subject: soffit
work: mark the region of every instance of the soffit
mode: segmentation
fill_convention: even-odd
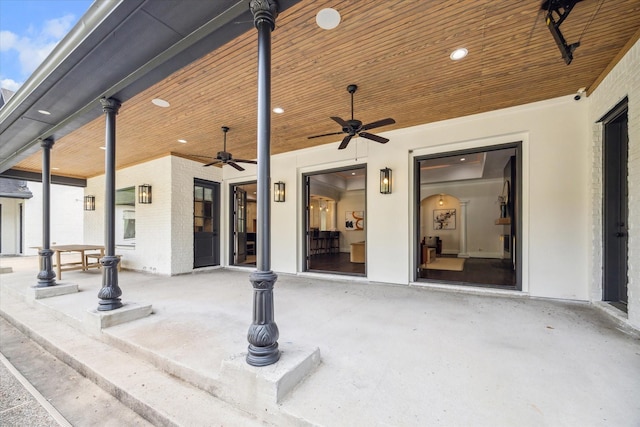
[[[568,42],[582,41],[570,65],[566,65],[538,10],[539,3],[514,0],[497,2],[488,0],[433,2],[421,1],[373,2],[357,0],[340,2],[341,24],[331,32],[319,29],[315,22],[315,13],[323,7],[335,7],[333,2],[304,0],[281,13],[272,36],[272,106],[282,106],[286,113],[272,115],[271,152],[276,154],[341,140],[340,135],[307,140],[311,135],[340,131],[339,126],[328,117],[350,118],[350,98],[345,86],[353,82],[360,87],[355,95],[355,117],[366,123],[392,116],[397,123],[371,132],[378,133],[573,94],[581,87],[590,88],[626,44],[640,33],[640,2],[633,0],[610,2],[587,0],[578,3],[560,29]],[[117,118],[117,166],[122,168],[172,153],[204,162],[222,148],[221,125],[230,126],[226,149],[237,158],[254,159],[256,155],[257,31],[252,28],[125,102]],[[88,177],[103,174],[104,167],[104,119],[100,117],[56,141],[51,161],[61,175]],[[41,161],[37,153],[15,166],[25,170],[39,170]],[[457,62],[449,60],[449,53],[460,45],[469,49],[469,57]],[[164,109],[153,106],[150,101],[157,97],[168,100],[172,107]],[[188,140],[186,144],[177,143],[178,138]]]

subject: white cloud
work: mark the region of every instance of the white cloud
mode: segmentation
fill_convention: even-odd
[[[58,40],[62,39],[70,30],[75,19],[74,15],[69,14],[64,16],[60,18],[52,19],[45,22],[42,34]]]
[[[18,55],[18,59],[23,76],[29,76],[44,60],[50,53],[61,39],[66,35],[71,28],[75,18],[73,15],[66,15],[62,17],[45,21],[41,30],[30,27],[23,36],[18,35],[9,31],[4,31],[0,32],[0,44],[2,51],[6,51],[15,50]]]
[[[22,83],[17,82],[12,79],[1,79],[0,82],[0,87],[11,90],[11,91],[15,92],[21,87]]]
[[[17,35],[9,31],[0,31],[0,51],[7,51],[10,49],[14,48],[17,39]]]

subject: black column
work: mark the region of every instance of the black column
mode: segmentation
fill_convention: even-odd
[[[116,148],[116,116],[121,105],[118,100],[111,98],[107,99],[99,99],[105,113],[106,124],[105,143],[106,150],[105,155],[105,256],[100,260],[103,276],[102,287],[97,295],[100,299],[98,308],[99,312],[113,310],[123,306],[120,299],[122,292],[118,285],[118,272],[117,267],[120,260],[115,255],[115,170]]]
[[[280,357],[277,340],[279,336],[278,328],[274,320],[274,309],[273,288],[278,276],[270,270],[270,250],[271,244],[270,225],[270,158],[271,76],[271,33],[275,26],[275,20],[277,16],[278,6],[276,0],[251,0],[250,7],[254,17],[254,23],[258,33],[258,67],[257,134],[258,169],[257,180],[257,270],[249,276],[254,289],[253,306],[253,321],[248,332],[248,347],[247,364],[254,366],[266,366],[277,362]]]
[[[39,252],[40,271],[37,277],[38,281],[36,287],[46,287],[56,285],[55,279],[56,275],[52,267],[52,258],[53,252],[50,248],[50,205],[51,175],[50,154],[51,150],[54,143],[53,139],[49,138],[41,141],[42,153],[42,195],[43,199],[42,220],[42,246]]]

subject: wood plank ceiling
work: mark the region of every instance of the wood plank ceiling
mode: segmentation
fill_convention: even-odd
[[[330,115],[350,119],[350,98],[345,86],[353,82],[360,87],[355,95],[355,117],[366,123],[392,116],[397,124],[377,129],[377,133],[573,94],[581,87],[591,88],[620,51],[630,46],[640,33],[640,0],[585,0],[577,4],[561,28],[568,43],[581,42],[570,65],[566,65],[538,10],[540,2],[515,0],[409,1],[348,1],[336,2],[309,0],[300,3],[279,16],[273,36],[272,105],[284,108],[284,114],[272,114],[272,154],[334,142],[337,148],[341,135],[307,140],[307,136],[340,131]],[[236,158],[256,158],[257,32],[253,30],[186,67],[122,105],[117,120],[117,167],[122,168],[172,153],[203,161],[222,149],[222,125],[229,126],[227,149]],[[51,154],[55,175],[89,178],[104,173],[104,118],[100,118],[57,141]],[[323,7],[337,7],[343,19],[336,30],[321,30],[315,23],[315,14]],[[37,153],[17,164],[16,169],[40,171],[41,155]],[[452,49],[466,47],[470,54],[458,63],[448,59]],[[150,103],[154,97],[170,101],[170,108],[159,108]]]

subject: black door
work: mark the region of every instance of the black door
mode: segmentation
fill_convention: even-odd
[[[195,179],[194,182],[194,268],[209,266],[215,266],[220,264],[220,216],[219,183]]]
[[[603,261],[604,272],[603,277],[603,300],[618,304],[625,312],[628,300],[627,289],[628,278],[627,274],[628,264],[627,258],[628,254],[628,181],[627,177],[628,143],[628,120],[626,102],[615,109],[604,121],[604,140],[603,147],[604,167],[603,198],[604,202],[603,211],[603,242],[604,246]]]

